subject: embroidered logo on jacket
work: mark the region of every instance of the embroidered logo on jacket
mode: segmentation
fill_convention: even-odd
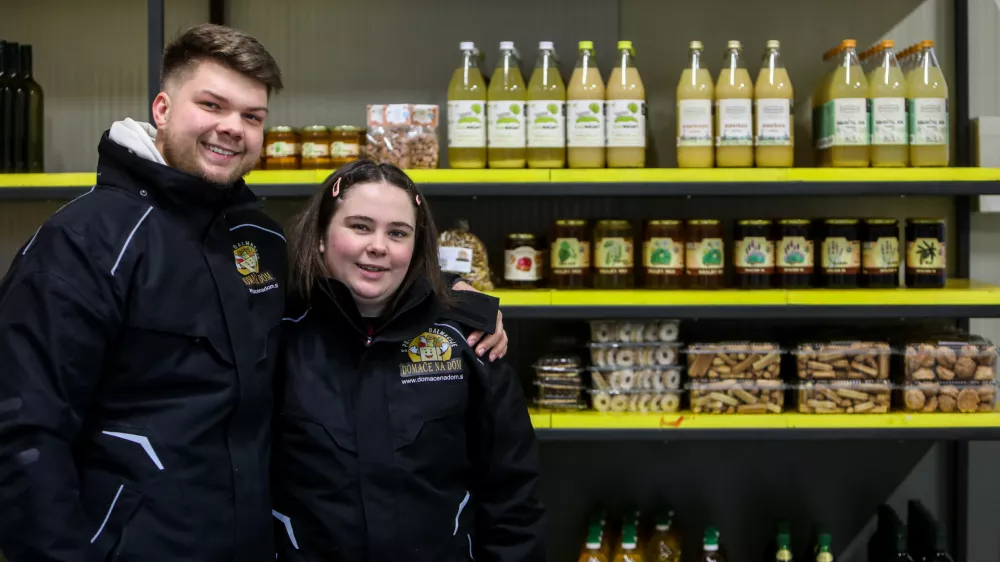
[[[435,375],[449,373],[462,373],[463,363],[461,357],[452,358],[456,343],[449,334],[439,329],[431,328],[404,344],[402,352],[406,353],[410,363],[400,363],[400,376],[406,378],[427,375]]]
[[[277,288],[278,284],[270,272],[260,270],[260,255],[255,245],[247,240],[234,245],[233,249],[236,268],[241,275],[244,283],[252,294],[259,294]]]

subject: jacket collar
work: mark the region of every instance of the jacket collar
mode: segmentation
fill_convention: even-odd
[[[415,323],[431,322],[444,312],[427,279],[419,279],[398,299],[395,305],[383,312],[377,319],[367,319],[362,317],[347,286],[337,280],[324,277],[314,281],[311,296],[312,306],[325,317],[329,314],[346,319],[360,332],[367,335],[367,325],[374,323],[374,334],[393,338],[397,332],[401,335],[410,330]],[[324,319],[324,324],[330,320]]]

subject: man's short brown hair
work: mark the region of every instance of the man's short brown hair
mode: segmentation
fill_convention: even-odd
[[[241,31],[225,26],[213,24],[203,24],[191,28],[168,44],[164,50],[161,66],[161,88],[165,87],[167,81],[183,73],[194,69],[197,63],[207,60],[213,60],[265,85],[269,96],[282,90],[283,86],[279,67],[268,51],[253,37]]]

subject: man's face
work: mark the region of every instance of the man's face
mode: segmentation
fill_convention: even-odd
[[[201,61],[194,69],[171,80],[153,102],[153,113],[158,131],[156,144],[167,164],[175,168],[222,186],[230,185],[252,170],[260,156],[264,133],[263,124],[267,114],[268,95],[266,85],[213,61]]]

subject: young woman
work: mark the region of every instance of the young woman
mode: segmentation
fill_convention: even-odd
[[[329,178],[297,219],[290,233],[291,280],[309,309],[286,333],[279,383],[272,469],[277,559],[299,562],[445,562],[465,560],[527,562],[544,560],[541,532],[542,509],[535,496],[537,476],[537,446],[516,372],[503,360],[482,360],[466,342],[467,314],[456,311],[454,294],[444,286],[437,259],[437,232],[427,203],[411,180],[394,166],[363,161],[346,166]]]

